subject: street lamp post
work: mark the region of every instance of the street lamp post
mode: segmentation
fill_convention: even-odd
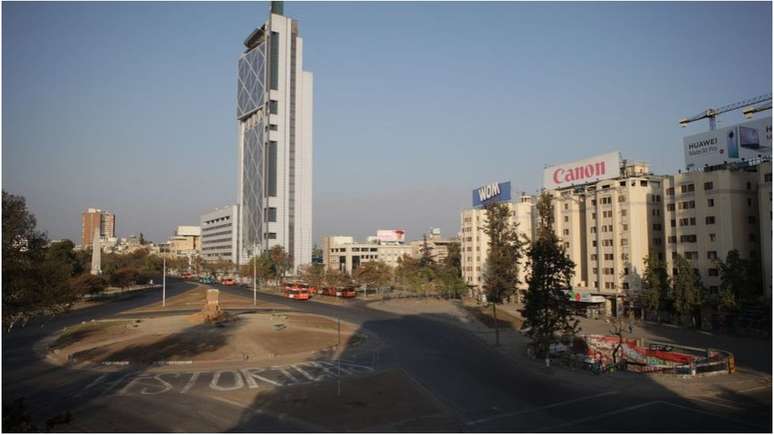
[[[164,256],[162,257],[163,261],[163,267],[162,288],[162,306],[165,307],[166,286],[166,257]]]
[[[254,306],[257,305],[257,273],[256,268],[255,249],[254,247],[253,254],[252,262],[253,264],[253,298]]]

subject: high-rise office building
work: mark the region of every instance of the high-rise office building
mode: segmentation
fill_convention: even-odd
[[[282,2],[272,2],[270,16],[266,23],[252,32],[244,42],[245,50],[238,61],[238,96],[237,107],[239,154],[239,189],[238,248],[239,262],[244,263],[252,256],[277,245],[283,246],[293,259],[293,267],[311,262],[312,248],[312,128],[313,82],[312,74],[303,70],[303,44],[297,22],[283,15]]]
[[[93,208],[90,208],[82,213],[82,242],[81,246],[85,249],[92,246],[92,242],[94,234],[99,234],[99,237],[103,239],[115,237],[115,215],[111,212]]]

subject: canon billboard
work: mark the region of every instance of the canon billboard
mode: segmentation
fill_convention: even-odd
[[[393,230],[377,230],[376,238],[380,242],[405,242],[405,230],[399,229],[395,229]]]
[[[684,137],[684,148],[685,164],[687,169],[698,169],[708,166],[714,166],[729,162],[748,161],[771,156],[772,139],[771,135],[772,117],[767,117],[690,136]]]
[[[617,178],[620,174],[620,168],[621,160],[619,152],[613,152],[577,161],[548,167],[544,171],[544,179],[543,186],[547,189],[554,189],[584,184],[610,178]]]

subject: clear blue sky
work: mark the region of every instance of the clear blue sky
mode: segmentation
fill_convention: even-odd
[[[458,232],[460,209],[469,205],[472,188],[491,181],[512,180],[514,192],[539,189],[543,166],[619,149],[625,158],[648,161],[656,173],[674,172],[683,165],[682,136],[708,128],[704,121],[682,130],[676,123],[682,116],[772,91],[772,3],[311,3],[285,3],[285,14],[299,20],[305,48],[305,68],[315,74],[314,234],[353,234],[361,239],[378,228],[405,227],[412,240],[429,228],[439,226],[446,235]],[[2,181],[4,190],[25,196],[41,227],[53,238],[80,239],[80,212],[89,206],[115,210],[119,235],[143,232],[149,240],[165,240],[179,224],[196,224],[201,212],[236,201],[236,63],[245,37],[266,19],[268,3],[2,3]],[[739,114],[721,118],[721,124],[739,121]]]

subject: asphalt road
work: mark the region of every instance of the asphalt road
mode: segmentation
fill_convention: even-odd
[[[290,309],[338,318],[358,325],[363,330],[379,337],[385,347],[376,355],[365,355],[345,350],[342,359],[369,366],[376,370],[401,369],[447,410],[447,418],[436,426],[432,417],[419,426],[393,426],[395,430],[489,432],[641,432],[658,431],[681,432],[771,432],[771,386],[741,393],[728,391],[698,400],[684,398],[680,391],[672,391],[656,383],[639,382],[635,389],[631,383],[596,382],[586,375],[580,382],[569,382],[566,373],[516,363],[461,328],[422,316],[401,316],[370,309],[361,303],[346,305],[290,301],[279,296],[259,293],[259,300],[284,305]],[[87,370],[78,370],[51,365],[36,350],[43,338],[64,327],[84,321],[120,316],[123,311],[158,302],[160,291],[152,290],[100,305],[65,314],[42,324],[36,323],[2,334],[3,401],[23,396],[37,422],[70,409],[76,417],[69,429],[81,431],[317,431],[326,429],[295,418],[263,412],[256,406],[244,406],[235,392],[219,387],[215,374],[207,373],[210,389],[176,372],[147,387],[148,395],[121,395],[129,388],[140,388],[142,377],[135,386],[127,385],[128,380],[143,374],[131,368],[104,375]],[[191,289],[195,285],[171,280],[167,288],[167,298]],[[222,291],[250,295],[252,291],[239,287],[220,287]],[[217,394],[212,394],[212,385],[218,386]],[[187,395],[187,384],[195,385]],[[180,393],[173,396],[166,391]]]

